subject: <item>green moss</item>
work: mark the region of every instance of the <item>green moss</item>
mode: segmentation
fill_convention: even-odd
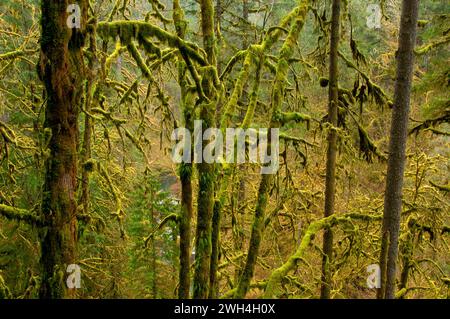
[[[264,295],[264,298],[277,298],[283,293],[281,284],[284,277],[297,266],[297,263],[303,258],[306,251],[318,232],[323,229],[332,227],[337,224],[351,222],[352,220],[377,221],[382,219],[382,215],[367,215],[354,213],[350,213],[340,216],[334,215],[324,218],[323,218],[311,223],[307,229],[296,252],[281,266],[274,271],[270,275]]]
[[[254,53],[252,51],[253,46],[248,49],[240,72],[237,78],[234,86],[233,91],[227,103],[224,108],[224,113],[221,122],[221,129],[228,127],[230,119],[234,114],[240,97],[241,97],[244,86],[246,84],[249,74],[252,63]]]
[[[146,42],[148,38],[154,37],[172,47],[181,49],[192,59],[201,65],[207,65],[204,54],[195,44],[188,42],[169,32],[150,23],[139,21],[133,21],[120,20],[112,22],[101,22],[98,24],[97,31],[100,37],[106,40],[110,38],[114,38],[119,37],[122,42],[127,45],[133,40],[142,41]],[[143,43],[144,48],[147,43]]]
[[[5,217],[11,220],[20,221],[22,221],[28,223],[32,225],[42,225],[43,222],[41,218],[33,213],[33,212],[28,210],[16,208],[8,205],[0,204],[0,215]]]

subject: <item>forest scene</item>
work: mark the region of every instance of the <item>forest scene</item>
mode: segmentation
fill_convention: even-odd
[[[0,5],[0,299],[450,299],[450,2],[445,0],[1,0]]]

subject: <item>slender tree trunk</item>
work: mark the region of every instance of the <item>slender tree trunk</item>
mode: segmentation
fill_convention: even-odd
[[[389,154],[386,181],[382,235],[382,248],[380,256],[381,280],[381,287],[378,292],[378,299],[395,299],[399,231],[402,206],[402,192],[404,172],[406,161],[406,152],[407,132],[410,104],[411,87],[414,63],[414,50],[416,39],[419,0],[403,0],[400,27],[398,50],[396,54],[397,60],[396,80],[394,102],[391,123]]]
[[[152,274],[151,283],[152,295],[153,299],[157,299],[158,297],[158,292],[157,279],[158,275],[157,262],[157,250],[156,252],[157,246],[155,240],[155,239],[152,235],[151,242],[151,260]],[[155,193],[153,188],[152,187],[150,191],[151,193],[151,206],[150,210],[151,220],[151,224],[153,228],[157,227],[158,223],[156,220],[155,211],[155,209],[153,204],[155,201]]]
[[[281,47],[276,69],[276,73],[272,91],[272,105],[270,125],[270,129],[275,128],[279,128],[281,124],[277,118],[277,114],[281,112],[284,95],[284,91],[288,75],[289,65],[288,60],[292,57],[297,41],[299,35],[304,25],[306,16],[309,10],[309,0],[304,0],[299,3],[297,14],[290,27],[289,33]],[[261,177],[258,193],[258,196],[252,228],[251,236],[245,266],[241,275],[239,281],[234,297],[238,299],[244,298],[249,289],[251,281],[253,277],[258,254],[264,228],[265,216],[270,187],[273,177],[271,174],[266,174]],[[271,141],[271,133],[268,133],[267,144],[267,148],[271,150],[271,144],[279,141]],[[261,45],[264,47],[268,44],[264,43]]]
[[[233,197],[234,201],[232,208],[232,221],[233,233],[234,247],[237,251],[241,251],[245,239],[243,233],[239,228],[239,224],[242,220],[241,216],[245,215],[246,186],[246,172],[248,168],[245,163],[239,166],[236,173],[239,180],[237,182],[238,193],[237,198]],[[242,48],[243,50],[247,49],[249,45],[247,36],[249,13],[249,5],[248,0],[242,0],[242,17],[244,21]],[[236,262],[239,267],[236,267],[235,276],[235,281],[238,282],[243,266],[244,259],[240,259]],[[247,98],[246,90],[249,86],[245,83],[242,95],[243,100],[247,102],[248,96]],[[242,111],[240,115],[240,120],[243,121],[245,116],[246,111]]]
[[[248,38],[247,40],[248,33],[249,27],[248,29],[249,21],[249,0],[242,0],[242,12],[243,16],[242,17],[244,21],[243,44],[242,49],[247,49],[248,45]]]
[[[189,297],[191,280],[190,275],[191,239],[191,222],[193,214],[192,207],[192,163],[183,163],[180,165],[181,197],[182,215],[179,222],[180,238],[180,253],[179,286],[178,295],[179,299],[188,299]],[[193,129],[193,121],[191,111],[187,100],[186,90],[187,86],[186,77],[186,67],[185,62],[179,60],[178,67],[178,79],[181,90],[180,104],[183,112],[184,124],[191,133]],[[173,0],[173,17],[175,24],[177,35],[184,40],[186,27],[186,22],[184,19],[184,14],[180,6],[179,0]]]
[[[259,249],[262,237],[264,222],[265,212],[267,204],[269,189],[272,179],[272,175],[267,174],[262,176],[258,192],[258,198],[252,229],[246,262],[242,273],[239,280],[237,289],[234,298],[239,299],[243,299],[248,291],[250,286],[251,279],[253,278],[255,266],[259,252]],[[268,134],[268,149],[270,146],[270,134]]]
[[[220,229],[221,217],[222,203],[218,198],[214,203],[212,223],[212,236],[211,234],[212,244],[211,262],[210,269],[210,276],[209,299],[218,299],[218,289],[217,274],[219,262],[220,244]]]
[[[191,281],[190,278],[191,236],[191,222],[193,214],[192,207],[192,184],[191,179],[192,165],[187,163],[182,165],[181,185],[182,189],[182,214],[179,225],[180,229],[180,261],[179,284],[179,290],[178,297],[181,299],[185,299],[189,298],[190,286]]]
[[[91,33],[89,36],[89,50],[92,55],[89,59],[88,65],[87,76],[88,77],[86,83],[84,107],[85,111],[84,128],[83,138],[82,157],[82,164],[87,162],[91,157],[91,146],[92,126],[91,119],[89,115],[90,111],[95,100],[94,93],[97,74],[95,70],[96,54],[96,41],[95,34]],[[83,207],[83,213],[87,215],[89,214],[89,203],[90,199],[89,188],[89,172],[86,168],[82,170],[81,185],[82,188],[81,193],[81,200]]]
[[[400,282],[397,289],[401,290],[407,288],[409,278],[412,265],[413,265],[413,259],[414,249],[413,249],[415,234],[413,225],[409,227],[409,228],[404,245],[402,251],[402,269],[400,277]],[[404,297],[404,293],[401,298],[402,300]]]
[[[238,175],[239,174],[241,178],[239,182],[239,186],[236,206],[239,214],[243,214],[242,208],[245,201],[246,185],[246,181],[245,177],[246,173],[246,164],[240,166]],[[243,38],[242,47],[243,50],[247,49],[249,44],[247,38],[249,18],[249,7],[248,0],[243,0],[242,5],[242,9],[243,19],[245,22],[245,26],[243,34],[244,34]],[[246,82],[243,88],[242,99],[245,103],[248,103],[248,97],[246,92],[248,85]],[[242,112],[240,119],[242,121],[244,120],[245,112]]]
[[[218,298],[218,290],[217,275],[219,260],[220,238],[220,232],[221,214],[222,206],[220,200],[216,199],[213,205],[213,209],[211,237],[211,258],[210,265],[209,284],[209,288],[208,299],[214,299]],[[216,0],[215,7],[215,17],[214,22],[216,30],[217,39],[220,35],[221,22],[223,11],[223,5],[222,0]],[[220,75],[221,71],[221,60],[217,61],[217,71]],[[216,112],[220,113],[220,109],[218,107]],[[215,184],[220,186],[220,181]]]
[[[214,164],[209,164],[204,161],[197,166],[199,174],[198,207],[195,252],[195,261],[194,288],[193,297],[197,299],[207,299],[209,292],[210,272],[210,268],[212,249],[212,223],[214,200]],[[216,68],[214,25],[214,8],[211,0],[200,0],[201,14],[201,20],[203,40],[203,45],[207,55],[209,65]],[[216,98],[213,87],[213,80],[207,76],[203,80],[203,90],[209,101],[202,101],[200,117],[203,122],[203,129],[214,127],[215,101]],[[202,151],[204,146],[207,145],[208,141],[202,141]]]
[[[47,133],[51,135],[48,147],[49,154],[45,164],[46,169],[43,195],[42,210],[46,225],[40,232],[41,242],[41,255],[40,262],[42,269],[42,275],[40,293],[40,298],[60,298],[74,296],[66,287],[64,279],[66,274],[66,268],[68,264],[76,263],[77,213],[76,194],[77,174],[78,119],[82,89],[80,72],[83,68],[83,61],[82,50],[84,39],[84,29],[70,29],[67,24],[69,0],[42,0],[41,4],[42,14],[41,24],[42,28],[39,70],[40,76],[44,83],[47,101],[44,126]],[[80,6],[82,27],[86,21],[87,1],[80,0],[75,2]]]
[[[334,214],[335,198],[335,173],[337,149],[337,134],[335,129],[338,124],[338,119],[337,115],[338,111],[338,49],[340,34],[340,14],[341,0],[333,0],[332,9],[331,31],[330,42],[329,88],[328,122],[330,125],[328,136],[327,161],[326,168],[325,199],[324,216],[327,217]],[[333,244],[333,234],[331,228],[324,229],[323,242],[322,279],[321,292],[321,299],[329,299],[331,287],[331,275],[330,266],[332,258]]]

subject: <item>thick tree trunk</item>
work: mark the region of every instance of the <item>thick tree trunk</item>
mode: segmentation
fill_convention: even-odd
[[[324,216],[327,217],[334,214],[335,192],[335,173],[337,149],[337,133],[335,129],[338,124],[338,58],[338,49],[340,34],[340,12],[341,0],[333,0],[332,9],[331,31],[330,42],[329,88],[328,122],[330,125],[328,136],[327,161],[326,168],[325,199]],[[321,299],[330,299],[331,277],[330,266],[332,258],[333,242],[333,234],[330,228],[324,230],[323,241],[322,277],[321,294]]]
[[[406,159],[406,150],[407,132],[410,104],[411,86],[414,62],[414,50],[416,39],[419,0],[403,0],[399,38],[399,45],[397,53],[397,64],[395,92],[391,124],[388,166],[387,170],[382,231],[382,248],[380,256],[381,280],[381,287],[378,292],[378,298],[395,299],[399,231],[402,206],[402,196],[403,178]]]
[[[46,171],[43,196],[42,211],[46,225],[40,232],[41,240],[41,256],[40,260],[42,271],[40,298],[60,298],[74,296],[67,290],[65,282],[66,268],[68,264],[76,263],[77,209],[75,194],[77,183],[77,162],[78,120],[82,87],[79,73],[83,66],[82,48],[84,40],[83,29],[70,29],[67,24],[69,0],[43,0],[41,5],[42,15],[41,55],[39,66],[40,75],[44,83],[47,102],[45,114],[45,129],[51,136],[48,147],[49,153],[46,163]],[[81,8],[81,17],[82,27],[85,22],[86,0],[80,0],[76,2]]]
[[[193,297],[197,299],[207,299],[209,292],[210,272],[210,268],[212,249],[212,223],[214,200],[214,164],[210,164],[203,162],[197,165],[199,176],[199,180],[197,222],[195,252],[195,263],[194,286]],[[203,45],[208,57],[209,66],[216,67],[214,25],[214,8],[211,0],[200,0]],[[209,101],[202,101],[200,117],[203,122],[203,130],[214,126],[215,102],[215,94],[212,85],[213,80],[207,77],[203,79],[203,90]],[[208,140],[202,143],[202,151],[204,146],[208,144]]]

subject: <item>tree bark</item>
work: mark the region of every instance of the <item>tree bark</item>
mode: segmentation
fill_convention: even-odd
[[[94,95],[96,89],[97,78],[97,73],[95,69],[95,65],[97,61],[96,54],[96,41],[95,34],[91,33],[89,36],[89,52],[93,55],[89,58],[87,74],[86,90],[84,105],[85,112],[82,153],[82,164],[86,163],[91,157],[92,122],[89,114],[93,104],[95,103],[96,99]],[[82,169],[81,184],[82,191],[81,192],[81,202],[83,206],[83,213],[88,216],[89,212],[90,193],[89,188],[89,170],[85,169]]]
[[[333,0],[332,9],[331,31],[330,40],[330,53],[329,76],[329,93],[328,122],[330,125],[328,136],[325,191],[325,197],[324,218],[334,214],[335,198],[335,175],[337,148],[337,135],[336,128],[338,124],[338,49],[340,34],[340,14],[341,0]],[[332,258],[333,244],[333,234],[331,228],[325,228],[323,236],[323,251],[322,270],[321,299],[329,299],[331,288],[331,275],[330,266]]]
[[[193,297],[196,299],[207,299],[209,292],[210,272],[210,268],[212,249],[212,223],[214,200],[214,164],[210,164],[203,162],[197,165],[199,176],[196,240],[195,247],[195,263],[194,286]],[[208,64],[212,67],[216,67],[214,25],[214,8],[211,0],[200,0],[203,45],[207,55]],[[215,95],[211,78],[205,77],[203,80],[203,90],[209,101],[202,101],[200,117],[203,122],[203,130],[214,127],[215,101]],[[202,142],[202,151],[208,141]]]
[[[284,97],[284,91],[287,79],[289,68],[288,60],[293,56],[294,49],[297,44],[297,39],[304,25],[307,14],[309,10],[309,0],[302,0],[299,4],[294,21],[292,21],[289,32],[280,50],[272,92],[270,129],[275,128],[279,128],[281,124],[277,116],[281,110]],[[244,298],[250,287],[250,283],[253,277],[258,254],[264,228],[265,213],[269,196],[269,192],[273,177],[271,174],[266,174],[261,177],[258,193],[258,197],[255,212],[246,262],[233,298],[239,299]],[[271,150],[271,144],[275,141],[271,141],[271,134],[268,134],[267,143],[267,148]],[[261,45],[266,48],[267,42]]]
[[[192,163],[181,163],[180,168],[181,192],[181,198],[182,214],[179,222],[180,240],[180,253],[179,286],[178,295],[179,299],[188,299],[190,296],[190,286],[191,282],[190,273],[191,241],[191,222],[193,214],[192,207]],[[186,90],[187,86],[186,77],[186,66],[184,61],[178,61],[178,79],[181,90],[181,99],[180,104],[182,109],[184,122],[185,126],[192,132],[193,128],[193,122],[192,115],[187,100]],[[173,0],[173,17],[177,34],[180,38],[185,39],[186,23],[184,19],[184,14],[180,6],[179,0]]]
[[[391,122],[389,153],[386,181],[382,235],[382,247],[380,257],[381,279],[381,287],[378,292],[378,299],[391,299],[395,298],[399,232],[402,206],[402,192],[406,155],[407,128],[409,115],[411,89],[414,61],[414,49],[416,40],[419,0],[403,0],[402,7],[398,50],[396,54],[397,58],[397,64],[394,103]]]
[[[46,169],[42,203],[42,211],[46,226],[40,230],[41,246],[41,253],[40,262],[42,269],[41,285],[39,294],[41,298],[54,298],[73,297],[74,293],[68,290],[64,281],[67,264],[76,263],[77,217],[76,191],[77,181],[77,167],[78,119],[82,89],[82,78],[79,73],[83,70],[82,48],[84,44],[84,26],[87,10],[87,1],[83,0],[75,1],[81,8],[82,29],[70,29],[67,24],[68,15],[67,10],[69,4],[68,0],[42,0],[41,4],[42,16],[41,52],[39,66],[39,74],[44,83],[47,102],[46,107],[44,128],[51,136],[48,147],[49,154],[45,164]]]

